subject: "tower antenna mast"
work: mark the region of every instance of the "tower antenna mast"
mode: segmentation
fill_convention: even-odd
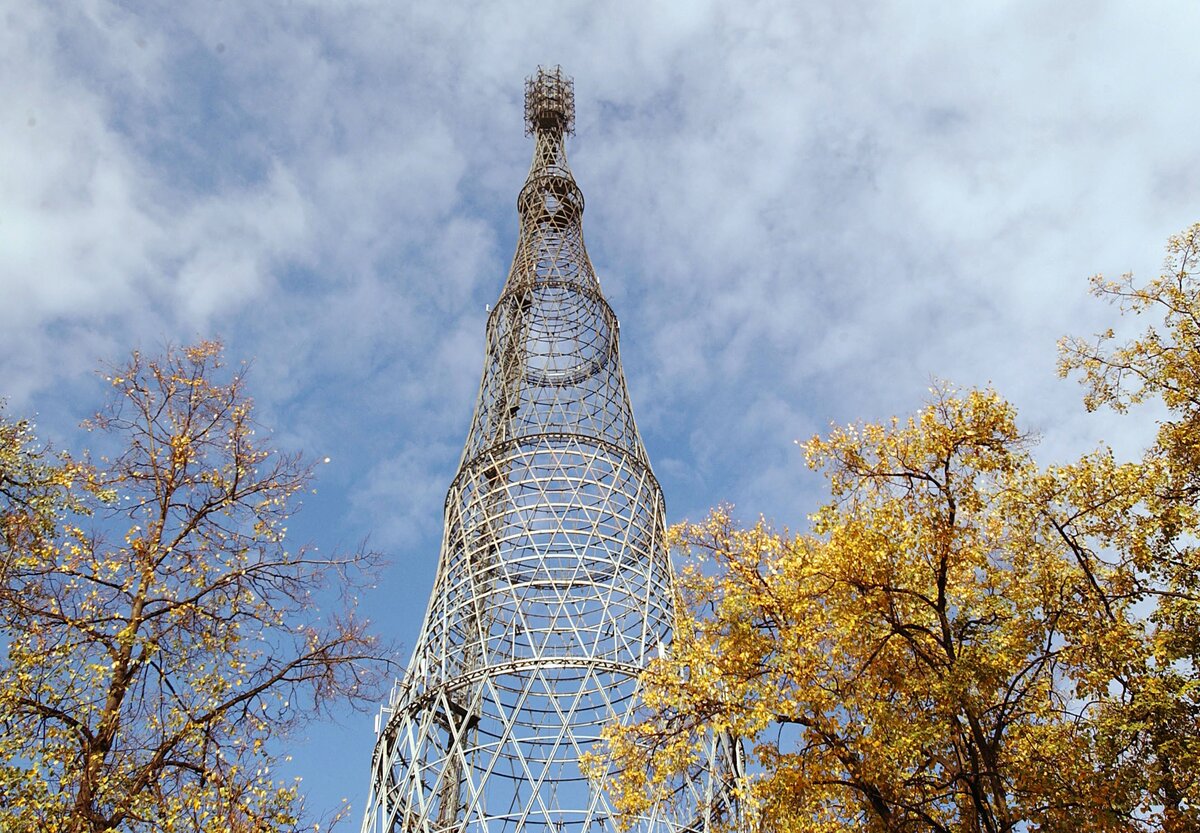
[[[525,128],[534,139],[533,163],[518,197],[519,238],[508,278],[487,322],[484,368],[475,410],[459,467],[446,497],[444,533],[432,595],[408,670],[381,711],[363,833],[478,831],[482,833],[617,833],[616,818],[607,796],[584,778],[579,758],[597,747],[603,726],[630,717],[638,702],[638,674],[671,638],[675,599],[664,531],[664,502],[633,417],[619,356],[617,319],[603,296],[582,236],[583,197],[568,166],[563,139],[575,129],[573,82],[556,67],[541,69],[525,83]],[[703,797],[712,784],[695,784],[677,807],[656,809],[635,823],[636,830],[699,833],[708,826]]]

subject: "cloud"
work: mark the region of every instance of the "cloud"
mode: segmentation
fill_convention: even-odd
[[[299,523],[315,539],[349,542],[368,534],[400,564],[380,592],[394,594],[397,574],[421,597],[431,584],[443,499],[466,432],[483,358],[484,307],[498,296],[516,238],[515,200],[532,150],[522,126],[522,79],[538,65],[561,62],[576,81],[578,134],[568,148],[587,203],[585,235],[607,297],[622,321],[622,352],[635,410],[674,518],[726,500],[797,527],[820,500],[822,484],[791,444],[834,422],[883,418],[917,408],[932,378],[995,387],[1019,405],[1026,425],[1043,434],[1046,460],[1080,452],[1104,438],[1133,454],[1153,429],[1154,412],[1130,419],[1084,414],[1076,386],[1054,377],[1054,341],[1065,333],[1091,333],[1113,322],[1113,311],[1085,294],[1092,272],[1155,274],[1166,236],[1195,221],[1198,119],[1180,91],[1200,66],[1191,42],[1200,14],[1192,4],[1016,3],[992,5],[742,2],[563,4],[536,12],[510,3],[181,3],[151,11],[91,0],[27,5],[5,13],[0,31],[0,75],[10,82],[0,128],[0,392],[61,436],[96,404],[86,371],[133,348],[222,334],[232,359],[251,358],[258,411],[282,445],[333,458]],[[337,787],[309,778],[315,793],[363,794],[371,737],[357,737],[356,772]],[[415,637],[420,602],[383,621],[403,640]]]
[[[0,309],[0,370],[15,404],[93,367],[99,356],[115,357],[139,342],[193,337],[210,329],[215,316],[257,301],[281,266],[305,255],[306,205],[286,165],[270,164],[258,181],[213,183],[207,190],[179,186],[179,169],[156,160],[143,126],[128,132],[123,108],[162,101],[170,73],[163,36],[140,33],[128,15],[94,2],[69,15],[29,8],[4,34],[4,74],[24,80],[13,88],[0,143],[6,162],[0,194],[0,284],[7,302]],[[80,54],[54,46],[89,46]],[[186,142],[186,134],[169,137],[175,143]]]

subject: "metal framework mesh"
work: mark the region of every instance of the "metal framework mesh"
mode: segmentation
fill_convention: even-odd
[[[536,74],[525,81],[525,113],[526,135],[534,135],[539,131],[555,131],[565,135],[574,134],[574,95],[572,78],[565,77],[559,65],[549,69],[538,67]]]
[[[518,201],[521,234],[507,282],[487,323],[486,358],[477,404],[459,469],[446,498],[444,537],[432,596],[410,665],[381,714],[363,833],[414,831],[484,831],[491,833],[597,833],[617,830],[607,797],[584,780],[578,760],[597,742],[604,724],[629,717],[637,704],[637,674],[670,637],[673,612],[672,578],[664,541],[664,503],[632,415],[618,353],[617,320],[602,295],[582,237],[583,198],[568,167],[562,139],[573,124],[573,83],[557,67],[530,78],[526,87],[526,122],[536,142],[531,169]],[[643,831],[699,830],[704,784],[692,784],[678,809],[656,811],[637,825]]]

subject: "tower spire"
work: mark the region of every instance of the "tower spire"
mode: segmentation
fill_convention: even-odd
[[[616,317],[602,295],[582,235],[583,198],[568,166],[562,140],[574,130],[573,83],[555,66],[526,81],[525,120],[535,145],[531,169],[518,198],[519,238],[507,281],[488,319],[484,367],[477,403],[460,464],[446,498],[444,534],[433,591],[408,670],[381,712],[363,833],[478,831],[482,833],[616,833],[616,822],[606,796],[583,777],[579,758],[594,747],[605,724],[628,717],[637,702],[637,675],[670,637],[673,613],[672,578],[665,546],[663,498],[635,425],[619,358]],[[639,821],[638,830],[671,833],[695,828],[697,797],[679,823],[663,809]]]
[[[573,80],[564,75],[560,66],[547,69],[539,66],[535,74],[526,80],[525,91],[525,113],[526,135],[538,133],[556,134],[560,138],[574,133],[575,106]]]

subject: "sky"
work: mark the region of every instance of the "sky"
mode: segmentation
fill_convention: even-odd
[[[542,65],[560,64],[575,81],[577,124],[567,152],[586,201],[584,235],[607,299],[621,320],[622,356],[635,414],[674,522],[730,501],[739,517],[800,529],[827,494],[795,443],[836,424],[912,413],[939,379],[965,387],[991,385],[1017,406],[1023,427],[1040,435],[1039,459],[1063,460],[1109,442],[1120,456],[1135,456],[1154,431],[1155,412],[1086,414],[1078,385],[1055,375],[1058,338],[1140,326],[1087,294],[1090,274],[1156,276],[1167,237],[1200,220],[1200,113],[1192,99],[1200,78],[1197,2],[771,2],[412,2],[4,0],[0,13],[0,396],[60,448],[81,448],[78,426],[102,401],[101,363],[204,338],[223,338],[231,361],[252,360],[249,387],[279,446],[326,463],[291,535],[326,550],[368,543],[391,560],[363,607],[386,636],[411,647],[433,582],[446,491],[458,463],[482,369],[486,307],[498,297],[516,244],[516,199],[533,151],[522,125],[523,80]],[[314,810],[366,798],[373,715],[349,712],[313,724],[295,740],[289,774],[301,775]]]

